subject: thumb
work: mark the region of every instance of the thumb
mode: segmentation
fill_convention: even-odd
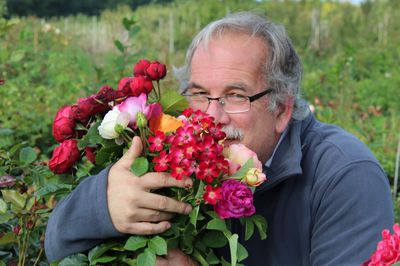
[[[134,160],[138,157],[139,157],[142,152],[143,148],[143,145],[141,139],[137,136],[136,136],[132,139],[132,143],[130,147],[126,153],[122,156],[118,162],[117,161],[118,166],[128,169],[130,169],[131,166]]]

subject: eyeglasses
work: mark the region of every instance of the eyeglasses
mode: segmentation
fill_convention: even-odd
[[[234,94],[230,94],[219,97],[214,98],[206,96],[202,94],[189,94],[183,93],[182,95],[188,98],[189,103],[194,109],[198,109],[203,112],[206,112],[208,109],[211,101],[218,101],[221,106],[226,113],[241,113],[249,111],[251,106],[251,102],[252,102],[274,91],[271,87],[265,90],[252,96],[247,96]]]

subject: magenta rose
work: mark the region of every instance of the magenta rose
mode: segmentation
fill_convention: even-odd
[[[53,136],[57,142],[61,142],[67,139],[73,138],[76,135],[75,126],[76,125],[74,119],[73,120],[72,107],[70,106],[64,106],[58,111],[55,118],[53,122],[52,129]]]
[[[159,61],[153,61],[146,69],[146,73],[148,77],[152,80],[156,80],[157,81],[164,78],[166,75],[166,67],[165,65],[158,62]]]
[[[77,145],[77,141],[74,139],[69,139],[64,141],[53,151],[53,155],[49,162],[49,167],[51,171],[57,174],[61,174],[66,172],[71,169],[74,164],[76,163],[79,158],[79,151]]]
[[[150,63],[151,62],[145,59],[142,59],[138,61],[138,62],[134,67],[134,76],[142,76],[146,75],[145,70],[149,67]]]
[[[221,219],[232,218],[238,218],[246,216],[252,216],[255,212],[255,208],[253,204],[253,195],[251,190],[243,183],[236,180],[231,179],[222,183],[221,190],[221,198],[216,205],[213,206],[215,211]]]

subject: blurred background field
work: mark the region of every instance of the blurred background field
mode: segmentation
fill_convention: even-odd
[[[315,108],[315,113],[319,120],[339,125],[355,135],[368,145],[382,164],[392,184],[396,173],[396,155],[400,139],[400,0],[364,1],[357,5],[341,1],[287,1],[283,0],[255,1],[224,0],[184,1],[128,1],[79,1],[66,1],[63,6],[56,1],[12,0],[0,0],[0,80],[5,80],[5,84],[0,87],[0,175],[14,175],[21,178],[28,176],[28,186],[34,191],[49,183],[63,183],[52,181],[55,177],[44,168],[56,144],[51,135],[51,124],[57,110],[63,105],[74,104],[78,97],[84,97],[97,91],[103,84],[117,88],[120,77],[132,75],[132,65],[141,57],[166,63],[169,70],[165,87],[173,88],[177,86],[172,74],[172,66],[178,66],[183,63],[185,51],[195,33],[209,22],[230,12],[245,10],[252,10],[266,15],[274,21],[285,25],[304,64],[303,95]],[[43,202],[51,209],[52,193],[56,193],[59,187],[43,192]],[[15,220],[3,218],[8,224],[0,226],[0,236],[5,236]],[[39,249],[44,232],[39,230],[36,236],[31,236],[37,243],[34,253]],[[9,258],[13,256],[10,252],[0,255]],[[66,191],[71,187],[60,187]]]

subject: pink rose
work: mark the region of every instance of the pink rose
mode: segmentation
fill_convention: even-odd
[[[150,65],[150,61],[149,61],[145,59],[142,59],[138,61],[138,62],[134,67],[134,76],[142,76],[146,75],[145,71]]]
[[[53,155],[49,162],[49,167],[51,171],[57,174],[61,174],[66,172],[71,169],[74,164],[76,163],[79,158],[79,151],[77,145],[77,141],[74,139],[69,139],[64,141],[54,150]]]
[[[255,212],[255,208],[253,204],[253,195],[250,189],[243,183],[236,180],[231,179],[222,183],[221,190],[221,198],[214,207],[215,211],[221,219],[230,218],[238,218],[246,216],[252,216]]]
[[[152,103],[154,104],[147,105],[147,98],[146,94],[142,93],[139,97],[130,97],[125,100],[120,104],[114,107],[120,111],[121,112],[129,113],[130,117],[129,125],[133,125],[133,127],[136,123],[136,115],[138,112],[142,112],[146,117],[148,121],[149,120],[155,117],[157,117],[161,115],[162,110],[161,106],[157,103]]]
[[[70,106],[65,106],[61,108],[60,108],[56,115],[56,116],[53,122],[52,128],[52,132],[53,136],[57,142],[61,142],[67,139],[68,139],[72,138],[76,136],[76,133],[75,128],[76,124],[73,118],[72,107]]]
[[[394,234],[390,236],[390,231],[386,229],[382,231],[382,238],[383,240],[379,242],[377,246],[377,250],[372,254],[370,259],[362,264],[362,266],[372,266],[377,265],[384,266],[388,266],[400,261],[400,228],[399,224],[394,224],[393,227]]]
[[[158,62],[159,61],[153,61],[146,69],[146,73],[148,77],[152,80],[159,81],[157,80],[163,79],[166,75],[166,67],[165,65]]]
[[[224,155],[229,161],[229,175],[234,175],[240,168],[242,166],[250,159],[253,159],[253,167],[262,170],[262,163],[259,161],[256,153],[245,146],[246,145],[240,144],[233,144],[228,147],[224,149]]]

